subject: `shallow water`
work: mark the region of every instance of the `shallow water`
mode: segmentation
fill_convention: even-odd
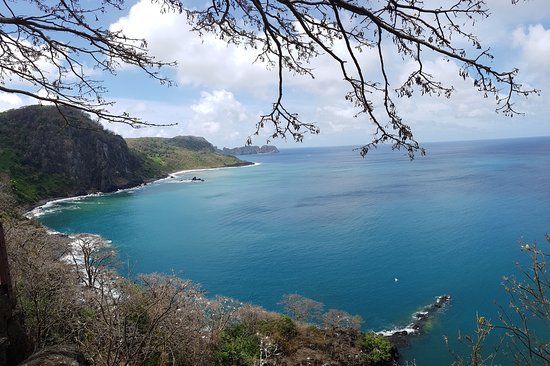
[[[514,272],[514,263],[521,258],[519,242],[543,241],[549,226],[547,209],[550,196],[550,138],[435,144],[426,145],[429,155],[410,162],[402,153],[379,149],[363,159],[349,147],[287,149],[278,154],[246,156],[261,164],[251,167],[184,173],[173,178],[121,193],[85,198],[49,206],[40,218],[44,224],[57,231],[97,233],[112,241],[119,249],[121,259],[129,262],[132,272],[172,272],[200,283],[211,294],[221,294],[281,311],[278,302],[284,293],[298,293],[324,303],[327,309],[337,308],[363,316],[365,329],[381,330],[408,324],[414,311],[432,302],[436,296],[447,293],[452,296],[452,304],[430,321],[427,334],[414,338],[411,346],[403,351],[405,359],[415,359],[418,365],[449,364],[450,358],[443,342],[443,334],[455,339],[459,329],[471,333],[477,312],[497,321],[495,302],[505,304],[506,296],[500,285],[501,278]],[[204,178],[206,182],[190,182],[193,176]]]

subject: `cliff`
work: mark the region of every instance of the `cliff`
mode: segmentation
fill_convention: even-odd
[[[278,153],[279,151],[276,146],[270,145],[263,145],[262,147],[256,146],[247,146],[232,148],[225,148],[225,147],[221,150],[223,154],[228,155],[246,155],[257,154],[274,153]]]
[[[110,191],[139,184],[142,180],[134,173],[138,166],[138,162],[130,152],[124,139],[106,130],[98,123],[93,121],[83,113],[75,109],[63,108],[63,115],[54,106],[40,106],[36,105],[0,113],[0,170],[8,173],[17,196],[22,201],[33,202],[46,197],[54,197],[74,195],[99,191]]]
[[[241,161],[233,156],[226,156],[217,152],[215,147],[204,138],[191,136],[180,136],[172,138],[143,138],[126,140],[105,129],[82,112],[69,108],[64,108],[61,113],[56,107],[35,105],[0,113],[0,178],[6,174],[19,201],[25,203],[33,203],[43,199],[78,195],[96,192],[108,192],[137,185],[149,180],[160,178],[175,171],[190,169],[246,165],[251,163]]]

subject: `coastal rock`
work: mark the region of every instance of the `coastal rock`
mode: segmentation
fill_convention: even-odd
[[[89,366],[90,364],[76,346],[70,345],[59,345],[57,346],[53,346],[47,347],[38,351],[32,355],[19,366]]]
[[[276,146],[270,145],[262,145],[264,146],[260,147],[260,153],[279,153],[279,151]]]
[[[422,310],[412,313],[412,322],[405,327],[382,331],[377,333],[389,338],[391,343],[395,346],[399,348],[408,346],[410,336],[422,334],[423,330],[430,318],[443,308],[448,305],[451,299],[450,295],[441,295],[436,298],[434,302],[426,306]]]

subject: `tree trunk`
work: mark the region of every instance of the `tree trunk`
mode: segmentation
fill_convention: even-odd
[[[11,281],[9,271],[6,246],[5,244],[3,227],[0,220],[0,365],[7,365],[7,358],[8,348],[10,344],[8,334],[8,323],[11,318],[12,310],[12,301],[13,297],[11,293]]]
[[[9,268],[7,250],[4,236],[4,232],[1,220],[0,222],[0,294],[3,296],[7,296],[9,300],[14,301],[11,279]]]
[[[0,365],[17,365],[24,359],[27,354],[28,342],[21,324],[14,315],[13,311],[15,307],[16,301],[12,285],[8,262],[7,250],[2,222],[0,220]]]

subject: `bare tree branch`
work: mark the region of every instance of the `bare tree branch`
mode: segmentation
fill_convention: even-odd
[[[126,123],[135,127],[154,125],[126,113],[118,114],[108,111],[114,103],[103,98],[107,91],[102,81],[93,79],[89,74],[96,70],[116,75],[121,66],[125,65],[137,68],[161,84],[172,85],[172,81],[158,72],[162,67],[175,66],[174,62],[158,61],[147,52],[147,41],[128,37],[120,31],[111,31],[92,24],[105,12],[110,8],[121,9],[123,2],[119,0],[103,0],[98,8],[84,8],[79,0],[64,0],[52,3],[32,0],[28,0],[25,5],[29,14],[18,14],[9,1],[3,1],[0,8],[0,91],[23,95],[44,103],[50,103],[59,107],[70,106],[92,115],[101,120],[109,122]],[[165,7],[171,7],[170,3],[166,2]]]
[[[460,65],[459,76],[472,80],[473,87],[487,97],[492,95],[496,101],[496,111],[511,116],[519,113],[513,103],[517,96],[526,96],[539,91],[524,88],[517,80],[518,69],[500,70],[491,64],[493,57],[471,30],[474,24],[490,15],[485,0],[457,0],[425,3],[419,0],[376,0],[365,2],[354,0],[213,0],[202,8],[188,8],[179,0],[151,0],[160,5],[161,12],[184,12],[193,30],[201,36],[212,33],[229,44],[239,45],[258,51],[256,60],[277,70],[277,94],[269,112],[261,116],[253,134],[258,135],[263,128],[271,126],[270,138],[291,138],[301,142],[306,134],[317,134],[321,131],[315,123],[303,120],[284,105],[284,84],[287,73],[316,76],[310,62],[317,57],[329,57],[350,89],[343,97],[357,108],[357,117],[365,117],[376,129],[371,141],[358,150],[363,156],[380,143],[390,143],[394,149],[404,149],[411,158],[424,151],[417,142],[407,121],[397,110],[395,98],[412,97],[418,89],[422,94],[450,97],[455,89],[435,79],[423,62],[423,55],[438,55]],[[86,7],[80,0],[63,0],[53,3],[36,0],[26,0],[26,7],[34,9],[27,14],[19,14],[12,3],[6,0],[0,3],[0,91],[28,96],[42,102],[63,106],[72,106],[105,121],[127,123],[136,127],[151,124],[126,113],[118,114],[110,112],[113,102],[104,98],[106,89],[102,82],[89,76],[88,70],[98,70],[115,75],[122,65],[135,67],[162,84],[173,84],[158,71],[175,63],[159,61],[148,53],[146,40],[127,37],[123,32],[104,29],[94,24],[100,15],[110,9],[122,9],[124,0],[104,0],[96,7]],[[417,65],[402,85],[392,86],[391,70],[386,61],[396,56]],[[377,65],[366,65],[360,55],[368,49],[377,55]]]
[[[397,110],[393,97],[411,97],[417,87],[422,94],[450,97],[454,90],[453,86],[445,86],[426,71],[422,61],[422,52],[428,52],[462,64],[459,75],[465,79],[471,77],[474,87],[486,96],[493,95],[497,100],[496,111],[509,116],[517,115],[513,100],[517,95],[526,96],[539,91],[524,88],[516,80],[518,69],[506,71],[496,69],[489,63],[493,57],[488,50],[483,49],[477,36],[469,30],[469,25],[490,15],[484,0],[456,0],[438,5],[429,5],[417,0],[382,0],[363,2],[352,0],[251,0],[214,0],[209,7],[202,9],[183,9],[195,31],[201,35],[212,33],[231,44],[244,45],[259,50],[258,59],[278,68],[278,93],[271,112],[261,117],[255,132],[256,136],[268,124],[272,125],[274,138],[289,135],[300,142],[306,133],[318,134],[319,130],[314,123],[305,122],[283,106],[284,69],[300,74],[314,75],[314,70],[307,67],[311,60],[321,55],[330,57],[340,69],[343,79],[349,84],[350,92],[344,97],[358,108],[358,116],[365,114],[377,130],[371,142],[359,149],[363,156],[379,144],[389,142],[394,149],[405,149],[412,159],[417,152],[423,153],[411,130]],[[388,67],[385,62],[386,55],[399,55],[405,60],[413,60],[417,66],[402,85],[396,88],[391,88]],[[371,74],[375,65],[364,65],[359,55],[365,49],[376,49],[379,69],[378,77],[373,80],[367,78],[366,66]],[[334,46],[343,41],[344,52]],[[377,104],[380,99],[382,106],[379,114]],[[462,48],[466,40],[470,47]]]

